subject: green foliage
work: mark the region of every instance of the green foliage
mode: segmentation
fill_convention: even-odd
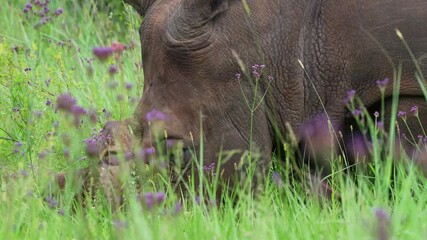
[[[398,164],[393,167],[393,182],[390,176],[392,152],[388,151],[386,155],[376,154],[372,180],[365,175],[348,176],[340,166],[342,159],[338,156],[332,155],[330,160],[337,163],[330,183],[336,193],[340,193],[341,201],[335,199],[327,200],[308,193],[305,182],[292,182],[292,163],[295,158],[291,144],[286,144],[285,163],[273,159],[272,171],[265,178],[266,182],[256,198],[247,194],[247,189],[236,188],[233,193],[239,197],[224,196],[220,205],[210,202],[215,190],[208,178],[204,180],[204,187],[210,194],[199,204],[196,199],[194,178],[188,183],[190,197],[181,203],[167,176],[145,170],[144,192],[165,192],[167,198],[149,209],[145,201],[135,197],[136,185],[132,174],[123,174],[122,179],[125,187],[126,207],[118,210],[112,207],[101,190],[85,200],[86,208],[74,201],[80,186],[67,185],[65,190],[59,196],[51,183],[55,172],[65,171],[71,176],[78,168],[93,164],[93,159],[86,158],[84,140],[100,129],[108,119],[120,120],[130,116],[135,108],[134,99],[141,97],[143,82],[137,28],[140,20],[136,13],[119,1],[52,1],[50,9],[64,8],[64,13],[47,24],[34,28],[40,18],[27,16],[22,10],[26,2],[22,0],[7,0],[0,8],[0,84],[0,215],[0,239],[366,239],[377,238],[382,230],[398,239],[424,239],[427,225],[425,220],[427,195],[424,176],[412,164]],[[88,117],[82,118],[83,122],[80,127],[76,127],[72,116],[56,110],[55,106],[45,103],[56,100],[57,96],[66,92],[71,93],[77,100],[77,104],[98,114],[98,120],[92,123]],[[93,60],[92,48],[96,46],[109,46],[114,41],[136,45],[134,49],[127,50],[119,57],[111,58],[104,62]],[[113,76],[107,72],[111,63],[118,67],[119,73]],[[373,134],[379,133],[372,122],[366,131]],[[271,182],[273,171],[280,173],[281,178]],[[125,83],[133,83],[133,88],[127,91]],[[374,142],[374,149],[386,147]],[[218,171],[213,181],[218,181],[219,175]],[[105,115],[104,108],[112,117]],[[202,157],[198,164],[203,165]]]

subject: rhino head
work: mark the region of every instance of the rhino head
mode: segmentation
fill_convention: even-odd
[[[196,156],[203,155],[203,165],[211,165],[232,151],[237,152],[220,166],[224,177],[235,175],[237,165],[244,154],[251,150],[258,153],[257,158],[261,169],[266,166],[272,150],[272,136],[265,105],[261,100],[261,96],[266,91],[268,83],[267,68],[257,70],[266,72],[259,79],[257,98],[258,107],[252,114],[246,100],[251,104],[255,94],[253,78],[249,76],[251,72],[243,68],[262,61],[256,49],[256,42],[251,27],[265,27],[261,18],[249,19],[242,4],[225,0],[144,1],[129,0],[125,1],[133,6],[144,19],[139,29],[141,40],[144,75],[144,87],[142,98],[135,111],[134,118],[144,148],[155,146],[151,126],[152,117],[161,114],[165,123],[160,130],[162,134],[160,141],[174,141],[182,143],[184,161],[190,161],[191,157],[188,150],[196,150]],[[237,21],[245,27],[238,28],[232,23]],[[250,46],[242,45],[243,41],[250,43]],[[236,74],[241,74],[240,80],[236,78]]]

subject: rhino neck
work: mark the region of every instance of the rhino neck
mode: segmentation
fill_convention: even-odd
[[[297,134],[300,124],[308,117],[309,83],[299,62],[305,63],[307,59],[306,47],[308,43],[309,29],[308,23],[306,19],[308,3],[305,1],[288,1],[285,3],[281,3],[274,9],[270,8],[270,16],[278,16],[261,28],[267,31],[261,35],[267,36],[262,39],[264,48],[263,51],[266,56],[266,65],[271,68],[272,75],[276,78],[271,83],[270,94],[266,101],[272,134],[271,135],[277,137],[289,136],[290,130]]]

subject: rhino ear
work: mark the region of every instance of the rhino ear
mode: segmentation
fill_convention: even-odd
[[[124,0],[124,2],[130,5],[142,16],[144,16],[148,8],[152,5],[155,0]]]
[[[190,4],[190,8],[191,10],[200,12],[206,17],[210,19],[214,18],[217,15],[227,10],[228,8],[228,0],[187,0]]]

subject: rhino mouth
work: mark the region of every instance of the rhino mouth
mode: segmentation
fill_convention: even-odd
[[[107,150],[102,154],[101,161],[103,165],[114,166],[118,166],[120,162],[118,156],[119,152],[115,150]]]
[[[169,138],[164,140],[160,142],[161,148],[154,148],[156,153],[158,149],[166,149],[161,152],[157,154],[151,161],[148,157],[139,159],[136,152],[130,151],[125,151],[121,148],[116,146],[109,146],[101,152],[100,157],[101,165],[108,166],[118,166],[121,162],[132,161],[137,161],[141,160],[146,164],[155,164],[159,160],[164,160],[168,169],[174,172],[186,173],[191,167],[193,160],[196,159],[196,146],[188,147],[183,144],[179,145],[177,144],[184,142],[180,139],[176,138]],[[176,147],[171,145],[178,145]]]

